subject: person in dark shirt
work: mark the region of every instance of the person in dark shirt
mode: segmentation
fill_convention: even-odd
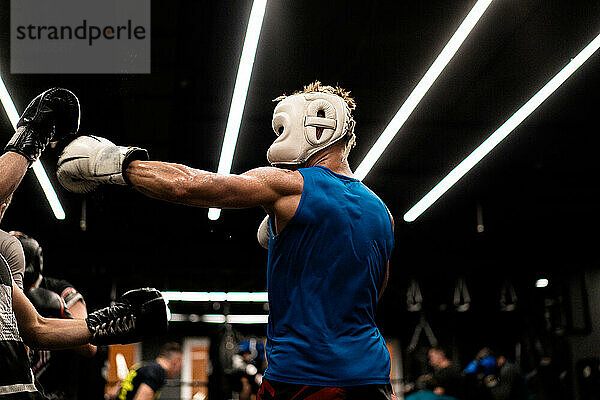
[[[122,400],[146,400],[157,399],[160,395],[160,390],[164,385],[167,378],[171,379],[176,377],[180,373],[182,361],[182,351],[180,345],[176,343],[167,343],[161,347],[158,357],[152,362],[142,365],[137,365],[132,368],[125,379],[121,383],[121,387],[117,399]]]
[[[442,347],[432,347],[428,353],[429,363],[433,369],[433,372],[431,382],[432,391],[438,395],[445,395],[459,399],[463,398],[463,383],[464,385],[461,369],[457,366],[448,358],[446,350]]]
[[[497,358],[498,374],[497,384],[490,388],[491,393],[494,400],[524,400],[528,399],[524,375],[523,375],[519,366],[517,363],[510,361],[503,355],[499,355]]]

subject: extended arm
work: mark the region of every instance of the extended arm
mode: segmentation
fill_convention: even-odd
[[[8,152],[0,155],[0,171],[3,171],[0,175],[0,203],[3,203],[14,191],[20,183],[28,168],[29,162],[25,157],[20,154],[13,152]]]
[[[134,188],[147,196],[167,201],[201,207],[244,208],[259,206],[270,208],[283,197],[300,194],[302,190],[302,179],[299,173],[270,167],[260,168],[252,170],[240,175],[219,174],[191,168],[183,165],[151,161],[133,161],[126,170],[126,176]]]
[[[66,189],[79,194],[92,191],[102,184],[130,185],[147,196],[166,201],[202,207],[233,208],[245,208],[259,206],[271,209],[282,199],[301,195],[303,180],[299,172],[270,167],[255,169],[240,175],[212,173],[178,164],[155,161],[147,161],[148,153],[142,148],[118,146],[104,138],[93,136],[81,136],[74,140],[65,148],[58,161],[57,178]]]
[[[55,349],[69,348],[85,344],[89,342],[97,344],[133,343],[141,341],[149,337],[165,334],[168,327],[168,323],[165,300],[157,289],[149,288],[144,288],[132,290],[125,293],[109,306],[90,313],[86,319],[65,319],[45,318],[40,315],[25,295],[13,282],[12,291],[13,309],[21,335],[25,343],[34,348]],[[4,258],[0,257],[0,262],[4,262]]]
[[[86,306],[83,299],[79,299],[70,307],[68,309],[71,315],[76,319],[80,319],[84,320],[88,315]],[[91,344],[86,344],[75,349],[76,352],[83,356],[89,357],[93,357],[97,351],[97,347]]]
[[[12,289],[13,299],[13,308],[19,326],[19,330],[26,344],[35,348],[58,349],[66,348],[84,344],[90,341],[91,336],[85,320],[44,318],[39,315],[33,306],[21,290],[13,283]]]

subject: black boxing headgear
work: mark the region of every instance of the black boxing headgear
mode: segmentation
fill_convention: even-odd
[[[19,240],[23,248],[25,259],[25,269],[23,283],[25,288],[29,288],[36,284],[42,275],[43,267],[43,253],[42,248],[35,239],[26,235],[21,232],[12,232],[10,233]]]

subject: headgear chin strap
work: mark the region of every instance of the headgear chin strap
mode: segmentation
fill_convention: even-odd
[[[350,150],[355,145],[354,122],[350,110],[342,97],[332,94],[317,92],[292,95],[285,98],[278,103],[273,113],[272,127],[278,137],[267,151],[267,159],[273,165],[297,165],[305,163],[312,155],[338,141],[348,135],[348,140],[342,160],[346,159]]]

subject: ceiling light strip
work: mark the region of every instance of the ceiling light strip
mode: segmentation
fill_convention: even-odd
[[[429,192],[408,211],[404,216],[404,221],[411,222],[415,220],[493,149],[497,145],[505,138],[526,118],[558,88],[586,61],[600,48],[600,35],[599,35],[591,42],[556,75],[486,140],[458,165]]]
[[[268,315],[258,314],[254,315],[234,314],[227,315],[221,314],[206,314],[202,315],[192,314],[185,314],[173,313],[168,321],[175,322],[198,322],[222,324],[226,323],[231,324],[268,324]]]
[[[167,302],[172,301],[204,302],[268,302],[268,292],[193,292],[171,291],[165,291],[160,293],[162,293],[163,297]]]
[[[246,99],[257,48],[266,7],[267,0],[255,0],[252,7],[241,56],[228,119],[217,172],[221,174],[227,174],[231,172],[231,167]],[[209,219],[214,220],[218,219],[220,215],[220,209],[210,208],[208,214]]]
[[[355,175],[359,180],[363,180],[378,160],[401,128],[438,77],[451,60],[490,4],[493,0],[479,0],[473,7],[467,16],[428,70],[385,129],[365,157],[356,170]]]
[[[37,160],[32,164],[32,168],[37,179],[40,184],[50,206],[56,218],[60,220],[65,219],[65,213],[63,208],[43,166],[39,160]],[[19,119],[19,115],[12,99],[8,92],[3,80],[0,75],[0,100],[12,125],[15,130]]]

